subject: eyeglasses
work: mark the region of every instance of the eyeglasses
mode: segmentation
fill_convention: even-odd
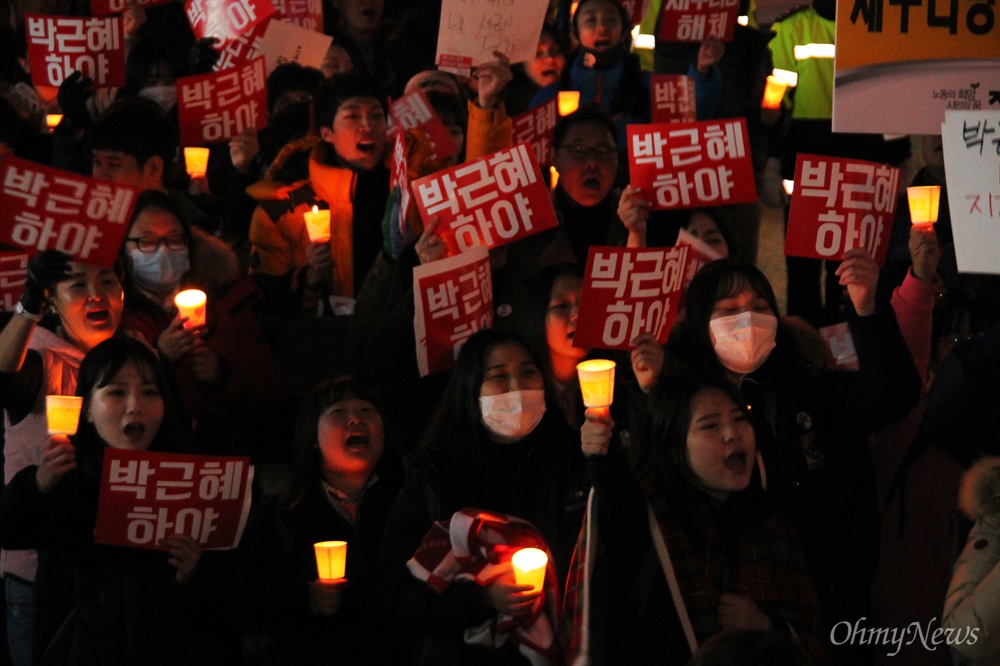
[[[617,158],[617,148],[611,145],[604,144],[588,147],[578,144],[565,145],[557,146],[557,148],[567,150],[570,156],[576,160],[584,160],[592,157],[600,161],[610,161]]]
[[[175,250],[179,250],[187,248],[187,242],[185,236],[180,234],[164,237],[134,237],[126,238],[127,241],[134,242],[140,252],[149,253],[155,252],[163,243],[168,249]]]

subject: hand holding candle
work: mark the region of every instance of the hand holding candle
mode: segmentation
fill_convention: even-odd
[[[933,225],[937,220],[939,210],[940,194],[940,186],[915,186],[907,188],[907,192],[911,221],[915,225]]]
[[[180,318],[188,317],[188,320],[183,327],[187,328],[193,328],[206,325],[206,316],[207,296],[203,291],[195,289],[180,291],[175,297],[175,304],[178,309]]]
[[[343,541],[326,541],[314,543],[314,548],[319,579],[324,582],[328,582],[343,579],[345,575],[347,542]]]
[[[541,592],[544,586],[548,557],[544,551],[536,548],[523,548],[514,553],[512,559],[515,581],[520,585],[532,585],[531,593]]]
[[[48,435],[75,435],[77,431],[83,398],[75,396],[46,395],[46,412],[48,431]]]

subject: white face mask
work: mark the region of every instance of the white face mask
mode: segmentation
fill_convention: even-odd
[[[164,245],[160,245],[155,252],[144,252],[134,249],[128,252],[132,266],[130,276],[137,286],[153,293],[169,292],[176,288],[182,278],[190,269],[188,249],[174,250],[170,249]]]
[[[158,104],[166,114],[177,104],[177,91],[175,85],[160,85],[143,88],[137,93],[141,97],[150,100]]]
[[[731,371],[742,375],[751,373],[762,365],[776,345],[775,340],[777,325],[777,319],[774,315],[754,312],[745,312],[740,314],[717,318],[710,321],[709,325],[714,341],[714,349],[722,365]]]
[[[525,390],[521,391],[513,391],[496,395],[479,397],[483,424],[491,433],[512,441],[516,441],[528,435],[539,424],[546,409],[543,390]]]

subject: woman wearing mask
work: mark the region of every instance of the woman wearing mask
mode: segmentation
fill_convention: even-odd
[[[528,612],[536,597],[503,577],[483,587],[471,582],[455,581],[440,594],[410,573],[406,566],[431,526],[465,508],[504,513],[533,523],[551,550],[557,575],[564,577],[580,524],[582,501],[589,486],[575,435],[571,440],[557,435],[565,429],[557,410],[546,409],[543,378],[539,366],[520,339],[511,334],[489,329],[476,333],[463,344],[440,414],[425,436],[423,446],[413,453],[405,486],[389,514],[379,565],[379,604],[389,619],[421,639],[420,663],[462,663],[507,664],[528,663],[509,642],[497,650],[465,644],[463,634],[502,614],[517,616]]]
[[[46,656],[47,663],[158,664],[178,663],[180,659],[206,658],[207,644],[194,628],[206,620],[205,597],[199,597],[202,586],[194,582],[202,563],[202,548],[186,534],[173,534],[159,540],[165,551],[104,546],[93,543],[104,451],[109,448],[146,451],[177,451],[184,442],[166,386],[166,378],[155,353],[139,340],[122,337],[105,341],[89,351],[81,364],[76,394],[84,399],[78,431],[74,436],[53,435],[46,440],[39,463],[22,469],[5,488],[0,505],[0,540],[6,548],[39,548],[44,555],[36,584],[36,597],[49,603],[39,607],[38,658],[52,637],[43,630],[61,627]],[[72,609],[69,624],[59,627]]]
[[[736,386],[750,405],[769,494],[799,532],[831,623],[869,594],[857,564],[875,548],[857,529],[874,509],[862,492],[864,475],[872,473],[865,453],[867,436],[903,417],[914,406],[920,390],[920,381],[890,305],[874,298],[879,269],[865,249],[848,250],[837,273],[854,305],[847,319],[861,370],[854,372],[829,371],[810,363],[797,346],[787,323],[778,320],[778,307],[769,281],[755,266],[730,257],[707,264],[695,276],[688,290],[686,319],[668,348],[664,382],[680,368],[690,367]]]
[[[77,373],[82,359],[89,350],[115,334],[122,320],[123,294],[119,277],[113,269],[77,262],[61,252],[49,250],[33,256],[29,262],[24,292],[12,317],[0,333],[0,400],[4,413],[4,480],[8,483],[21,468],[42,462],[41,451],[48,438],[45,404],[45,395],[72,395],[76,388]],[[9,646],[15,664],[31,664],[31,639],[34,614],[34,601],[31,584],[36,579],[37,557],[34,550],[5,550],[0,554],[0,566],[6,589]],[[51,312],[57,317],[44,318]]]
[[[786,519],[774,511],[755,465],[757,449],[748,406],[729,382],[712,382],[696,376],[676,376],[654,388],[648,399],[643,436],[628,450],[615,446],[610,437],[612,424],[600,410],[589,410],[582,432],[582,451],[590,458],[599,549],[591,548],[586,557],[595,559],[590,599],[592,640],[588,646],[596,663],[684,663],[700,643],[725,632],[748,630],[779,633],[801,645],[821,664],[824,640],[815,587],[809,576],[798,538]]]
[[[195,424],[194,443],[196,450],[219,453],[254,452],[257,444],[262,444],[261,429],[280,392],[280,371],[253,310],[261,295],[254,283],[240,273],[235,255],[223,242],[184,224],[168,194],[146,190],[140,197],[122,251],[125,280],[125,324],[140,335],[163,356],[175,376],[185,409]],[[193,327],[179,315],[173,301],[179,290],[198,287],[208,295],[206,325]]]

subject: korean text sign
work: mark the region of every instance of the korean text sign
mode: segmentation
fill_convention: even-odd
[[[947,195],[954,236],[957,263],[959,271],[973,273],[1000,274],[1000,111],[948,111],[941,126],[941,133],[947,180]]]
[[[0,251],[0,312],[12,312],[24,289],[27,273],[28,255],[22,251]]]
[[[654,209],[677,209],[754,202],[757,197],[745,119],[731,119],[682,123],[636,124],[628,126],[627,133],[631,185],[642,189],[638,196],[651,201]]]
[[[99,88],[124,86],[125,82],[125,64],[126,58],[123,19],[119,16],[95,17],[70,17],[28,14],[26,18],[26,31],[28,46],[28,53],[33,82],[37,85],[44,85],[58,87],[69,75],[78,70],[94,81],[94,85]]]
[[[219,57],[213,69],[216,72],[230,69],[247,63],[259,57],[265,57],[265,66],[268,62],[265,50],[267,33],[272,23],[277,23],[281,21],[269,20],[260,23],[230,40],[218,47]]]
[[[732,41],[734,33],[739,5],[739,0],[664,0],[658,38],[674,42],[700,42],[710,35],[725,41]]]
[[[652,94],[652,103],[651,118],[654,123],[665,123],[688,122],[696,121],[696,106],[694,80],[686,75],[653,74],[651,78]]]
[[[679,246],[663,248],[639,248],[591,247],[585,272],[576,332],[573,343],[577,347],[616,349],[630,349],[632,340],[642,333],[652,333],[660,344],[665,343],[677,312],[685,275],[689,247]]]
[[[473,66],[494,60],[496,50],[504,53],[512,63],[533,60],[549,0],[443,0],[435,61],[440,64],[457,60],[470,62]]]
[[[558,117],[557,109],[558,101],[554,99],[513,118],[513,143],[530,143],[537,165],[547,165],[551,163],[553,156],[554,127]]]
[[[414,280],[415,330],[418,364],[421,376],[452,369],[460,347],[475,331],[493,326],[493,298],[488,249],[481,247],[459,255],[436,261],[414,268]]]
[[[890,166],[859,160],[804,154],[798,154],[786,238],[785,255],[800,257],[839,260],[845,252],[856,247],[866,247],[880,267],[885,261],[896,207],[900,170]]]
[[[436,230],[448,247],[449,256],[480,246],[493,248],[556,226],[557,221],[548,191],[527,144],[518,145],[413,181],[412,187],[425,228],[437,218]]]
[[[276,17],[286,22],[321,33],[323,32],[323,15],[322,0],[272,0],[276,11]]]
[[[78,261],[108,267],[113,266],[128,227],[138,194],[134,188],[63,171],[16,158],[10,157],[5,160],[0,171],[0,243],[8,243],[25,249],[30,254],[49,249],[56,249],[71,255]]]
[[[676,246],[686,246],[688,250],[685,272],[681,295],[681,299],[683,304],[687,289],[697,272],[705,265],[721,258],[720,254],[713,248],[700,239],[694,236],[684,229],[679,229]]]
[[[250,509],[253,468],[248,458],[186,455],[108,448],[105,453],[95,532],[95,543],[154,549],[166,549],[158,541],[181,532],[190,536],[204,548],[230,549],[238,545]]]
[[[186,146],[195,146],[227,140],[246,128],[260,129],[267,125],[267,94],[265,86],[265,65],[262,57],[239,67],[223,71],[178,79],[177,84],[181,143]]]
[[[269,0],[186,0],[185,10],[190,26],[198,39],[205,37],[214,37],[218,39],[221,47],[241,35],[248,32],[271,17],[275,12],[275,8]]]
[[[443,160],[458,152],[458,146],[422,91],[417,89],[392,102],[390,111],[394,124],[401,126],[405,130],[416,129],[423,134],[433,147],[433,155],[436,160]]]

